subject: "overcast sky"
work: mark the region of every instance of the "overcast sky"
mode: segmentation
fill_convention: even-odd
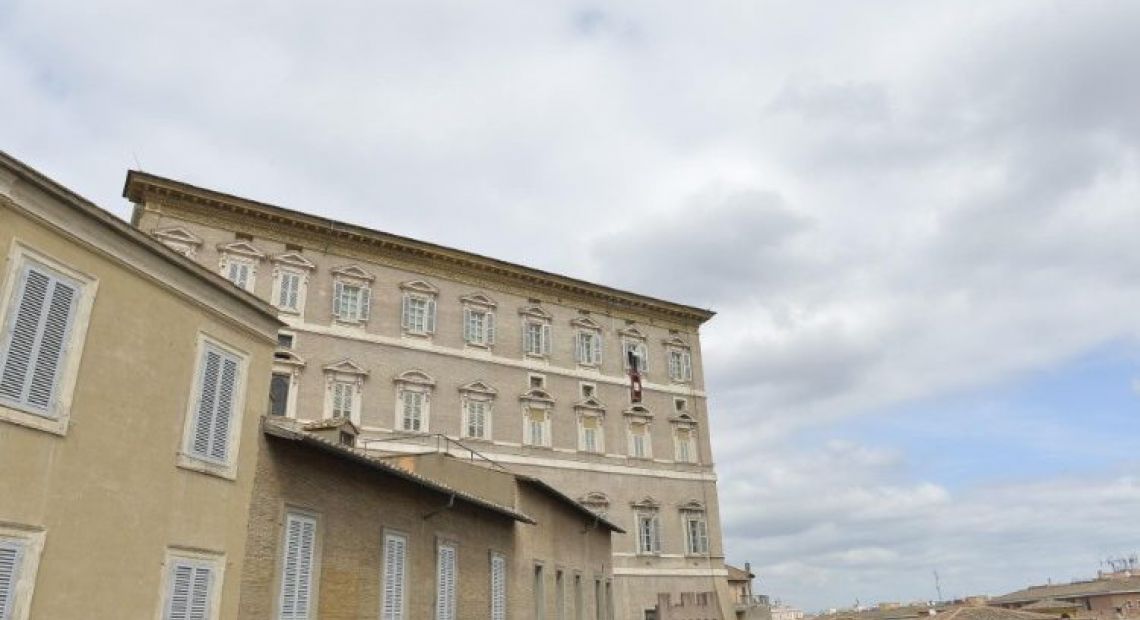
[[[1140,3],[1087,0],[632,2],[195,2],[6,0],[0,7],[0,147],[122,216],[130,212],[120,194],[125,171],[132,168],[716,310],[703,335],[729,561],[753,563],[758,590],[810,609],[887,600],[934,599],[934,570],[946,596],[998,593],[1036,582],[1093,575],[1105,556],[1140,551],[1140,421],[1140,78]]]

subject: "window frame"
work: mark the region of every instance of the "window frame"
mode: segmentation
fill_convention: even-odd
[[[460,567],[459,552],[460,546],[457,541],[437,537],[435,548],[436,561],[435,566],[435,589],[433,617],[437,620],[456,620],[459,612],[459,591],[460,582],[459,575]],[[450,549],[452,554],[452,561],[451,590],[447,593],[442,577],[444,549]],[[441,615],[441,606],[446,611]],[[450,600],[445,599],[449,594]]]
[[[438,315],[438,288],[422,280],[415,280],[399,284],[402,291],[400,311],[400,323],[402,336],[406,336],[429,339],[436,333]],[[422,324],[414,320],[419,313],[413,311],[413,303],[422,303]]]
[[[293,505],[283,505],[281,513],[275,569],[273,609],[273,619],[282,620],[285,579],[285,570],[288,539],[288,528],[290,516],[311,520],[314,526],[309,589],[309,601],[306,620],[316,620],[318,616],[323,544],[323,518],[319,512]]]
[[[0,543],[8,543],[17,548],[18,560],[15,577],[11,585],[8,611],[10,620],[28,620],[37,582],[37,574],[46,536],[45,529],[0,522]],[[5,611],[0,608],[0,615]]]
[[[691,383],[693,379],[692,351],[688,344],[684,343],[677,338],[666,341],[666,364],[668,377],[671,382],[678,383]],[[674,364],[674,356],[679,360]]]
[[[538,448],[551,448],[553,444],[551,415],[553,408],[552,404],[540,402],[524,402],[523,409],[523,429],[522,446]],[[543,411],[543,421],[537,424],[541,424],[542,443],[533,443],[533,429],[532,425],[536,423],[531,416],[532,411]]]
[[[636,543],[637,555],[650,556],[661,556],[661,528],[659,511],[655,509],[637,509],[636,514]],[[647,536],[643,527],[647,523],[651,526]]]
[[[406,433],[425,434],[430,433],[431,405],[435,383],[434,379],[422,371],[418,370],[408,370],[395,378],[394,431],[398,433]],[[422,399],[420,409],[420,429],[405,429],[405,392],[418,393]]]
[[[380,620],[406,620],[408,616],[408,559],[410,546],[409,537],[405,532],[384,528],[382,532],[380,599],[380,609],[379,616]],[[403,544],[403,553],[401,573],[402,580],[400,584],[400,607],[395,615],[387,613],[387,604],[388,564],[387,560],[389,541],[393,539],[400,539]]]
[[[240,444],[245,413],[249,370],[249,354],[205,332],[199,332],[195,349],[195,358],[193,376],[183,422],[183,433],[177,454],[177,465],[182,468],[232,480],[236,479]],[[199,391],[205,370],[204,362],[208,346],[237,359],[237,376],[233,390],[234,394],[227,438],[226,458],[222,460],[211,459],[195,454],[191,448],[194,437],[198,411]]]
[[[491,620],[507,620],[509,612],[509,565],[506,554],[492,549],[489,553],[489,616]],[[496,562],[500,563],[501,573],[499,587],[502,591],[497,593],[495,578]],[[501,608],[497,608],[496,602],[501,598]]]
[[[330,315],[334,324],[350,326],[364,326],[370,321],[372,305],[372,287],[375,277],[356,265],[347,265],[331,270],[333,283]],[[351,315],[344,313],[345,305],[344,291],[347,287],[360,291]]]
[[[208,610],[206,619],[215,620],[220,617],[221,595],[224,586],[225,554],[173,546],[166,549],[162,566],[161,586],[157,618],[161,620],[169,620],[170,605],[174,587],[173,572],[178,562],[196,566],[207,566],[211,572],[211,581],[208,592]]]
[[[605,415],[604,411],[590,409],[579,407],[577,413],[578,441],[577,451],[584,453],[601,455],[605,454],[605,430],[604,425]],[[585,422],[587,418],[593,420],[596,426],[594,427],[595,435],[595,445],[593,451],[587,446]]]
[[[48,416],[10,401],[0,402],[0,420],[62,436],[66,435],[69,425],[78,371],[82,361],[91,314],[99,285],[99,279],[93,275],[77,270],[58,260],[27,245],[18,239],[14,239],[8,252],[8,265],[0,295],[0,344],[8,338],[8,327],[15,306],[13,302],[20,276],[28,262],[37,263],[43,268],[72,281],[77,287],[77,295],[62,356],[57,371],[50,410],[54,415]]]
[[[683,533],[686,556],[707,556],[710,552],[710,546],[707,515],[703,509],[685,508],[681,510],[681,519],[683,526]],[[699,523],[700,539],[696,541],[693,538],[692,523]],[[695,542],[703,542],[703,549],[699,549]]]
[[[314,264],[297,252],[287,252],[287,253],[273,257],[272,286],[270,302],[279,312],[295,315],[299,318],[304,318],[307,299],[307,293],[311,272],[316,268]],[[279,304],[285,276],[295,276],[297,280],[296,304],[293,308]]]
[[[651,429],[651,423],[649,419],[638,417],[631,417],[627,422],[627,430],[628,438],[627,453],[629,458],[648,460],[652,460],[653,456],[653,451]],[[644,441],[642,445],[644,449],[642,454],[637,454],[635,448],[638,444],[636,437],[643,437]],[[643,432],[637,434],[634,430],[635,425],[643,428]]]

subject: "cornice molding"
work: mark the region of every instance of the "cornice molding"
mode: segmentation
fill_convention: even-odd
[[[477,278],[472,284],[488,282],[513,293],[541,290],[557,299],[590,305],[605,312],[636,316],[650,316],[663,321],[695,329],[715,315],[712,311],[658,299],[543,271],[455,249],[415,240],[198,187],[182,182],[132,170],[127,175],[123,195],[139,206],[154,202],[185,215],[195,214],[216,225],[220,222],[249,226],[263,231],[262,236],[296,242],[312,247],[373,260],[382,259],[415,271],[455,279]]]

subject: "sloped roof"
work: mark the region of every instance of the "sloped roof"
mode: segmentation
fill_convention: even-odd
[[[1070,601],[1064,601],[1053,598],[1047,598],[1035,602],[1018,609],[1029,611],[1067,609],[1072,609],[1081,608],[1080,604]]]
[[[1002,595],[991,599],[991,604],[1000,604],[1032,602],[1050,598],[1065,599],[1104,594],[1140,592],[1140,576],[1133,577],[1102,579],[1084,581],[1066,584],[1035,586]]]
[[[726,578],[730,581],[749,581],[755,578],[755,575],[740,568],[730,565],[724,564],[728,574]]]
[[[457,500],[481,509],[490,511],[524,523],[533,524],[537,523],[534,519],[512,507],[504,506],[454,488],[442,483],[392,465],[382,459],[369,455],[366,451],[332,442],[320,436],[305,430],[303,423],[287,419],[263,417],[262,422],[263,432],[268,436],[295,442],[306,447],[313,448],[335,456],[405,480],[429,490],[452,496]]]
[[[1056,620],[1056,614],[1044,614],[987,606],[962,606],[938,613],[934,618],[938,620],[1045,620],[1049,619]]]

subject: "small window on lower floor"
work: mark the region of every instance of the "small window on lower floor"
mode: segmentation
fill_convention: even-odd
[[[166,585],[163,606],[163,620],[209,620],[217,617],[219,595],[221,588],[221,574],[223,563],[220,557],[173,550],[168,553],[165,581]]]
[[[32,595],[35,588],[39,558],[43,545],[44,535],[43,531],[13,529],[0,526],[0,620],[25,620],[30,617],[29,612]]]

